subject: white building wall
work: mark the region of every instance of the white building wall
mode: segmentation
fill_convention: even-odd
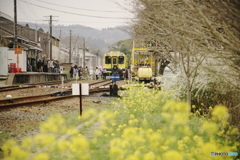
[[[53,45],[52,48],[52,56],[53,60],[59,60],[60,58],[60,48],[56,46]]]
[[[23,53],[18,55],[19,57],[19,64],[18,68],[21,68],[22,72],[26,72],[27,70],[27,54],[25,50],[24,50],[21,52]],[[7,62],[8,60],[8,65],[10,65],[10,63],[16,63],[16,67],[17,67],[17,53],[16,55],[13,49],[9,49],[8,52],[8,57]]]
[[[8,47],[0,47],[0,75],[8,75],[8,60],[7,62],[8,56]]]

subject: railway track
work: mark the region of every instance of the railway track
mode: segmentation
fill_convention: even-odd
[[[72,89],[66,89],[59,92],[57,92],[48,94],[31,96],[14,98],[8,98],[0,100],[0,111],[3,110],[16,107],[31,105],[45,103],[45,104],[50,102],[55,101],[71,98],[76,97],[78,97],[78,95],[71,95],[72,91]],[[105,91],[109,91],[109,87],[106,86],[112,83],[111,81],[99,81],[97,82],[91,83],[89,84],[90,88],[89,92],[92,93]]]
[[[10,86],[0,87],[0,92],[12,91],[14,90],[25,89],[34,88],[38,86],[45,85],[52,85],[61,84],[62,81],[53,81],[55,82],[40,83],[28,84],[22,85],[18,85]],[[65,82],[74,81],[72,80],[66,80]]]

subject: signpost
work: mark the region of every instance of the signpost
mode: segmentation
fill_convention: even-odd
[[[19,68],[19,54],[22,54],[22,48],[15,47],[17,48],[14,49],[15,53],[16,55],[17,53],[17,68]]]
[[[74,83],[76,84],[72,84],[72,95],[79,95],[80,101],[80,116],[82,116],[82,95],[89,95],[89,84],[87,83]]]
[[[15,54],[22,54],[22,48],[15,48]]]

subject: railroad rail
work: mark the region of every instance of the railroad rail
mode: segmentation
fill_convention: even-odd
[[[52,101],[56,101],[65,99],[69,98],[78,97],[78,95],[71,95],[72,91],[72,89],[65,89],[64,91],[58,92],[48,94],[31,96],[14,98],[8,98],[0,100],[0,111],[3,110],[16,107],[31,105],[43,103],[48,103]],[[113,82],[109,81],[98,81],[90,84],[89,83],[90,88],[89,92],[92,93],[98,92],[109,91],[109,87],[105,87]],[[96,85],[98,86],[95,86]]]
[[[22,89],[27,89],[36,87],[42,85],[52,85],[59,84],[63,81],[56,81],[52,82],[38,83],[31,84],[17,85],[12,86],[8,86],[0,87],[0,92],[10,91]],[[72,80],[65,80],[65,82],[74,81]]]

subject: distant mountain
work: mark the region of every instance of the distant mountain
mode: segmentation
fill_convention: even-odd
[[[95,52],[98,52],[103,53],[108,51],[109,46],[121,40],[125,40],[130,39],[130,37],[128,33],[124,31],[126,28],[121,27],[109,28],[104,29],[100,30],[80,25],[71,25],[67,26],[61,25],[53,25],[52,32],[54,37],[59,38],[61,43],[67,47],[69,47],[70,35],[70,29],[72,32],[72,46],[75,47],[81,48],[82,41],[83,37],[85,37],[86,43],[86,47]],[[50,32],[49,25],[45,24],[37,24],[37,25],[33,23],[20,22],[18,23],[25,26],[27,25],[31,28],[39,30],[40,28],[44,30],[44,32]]]

